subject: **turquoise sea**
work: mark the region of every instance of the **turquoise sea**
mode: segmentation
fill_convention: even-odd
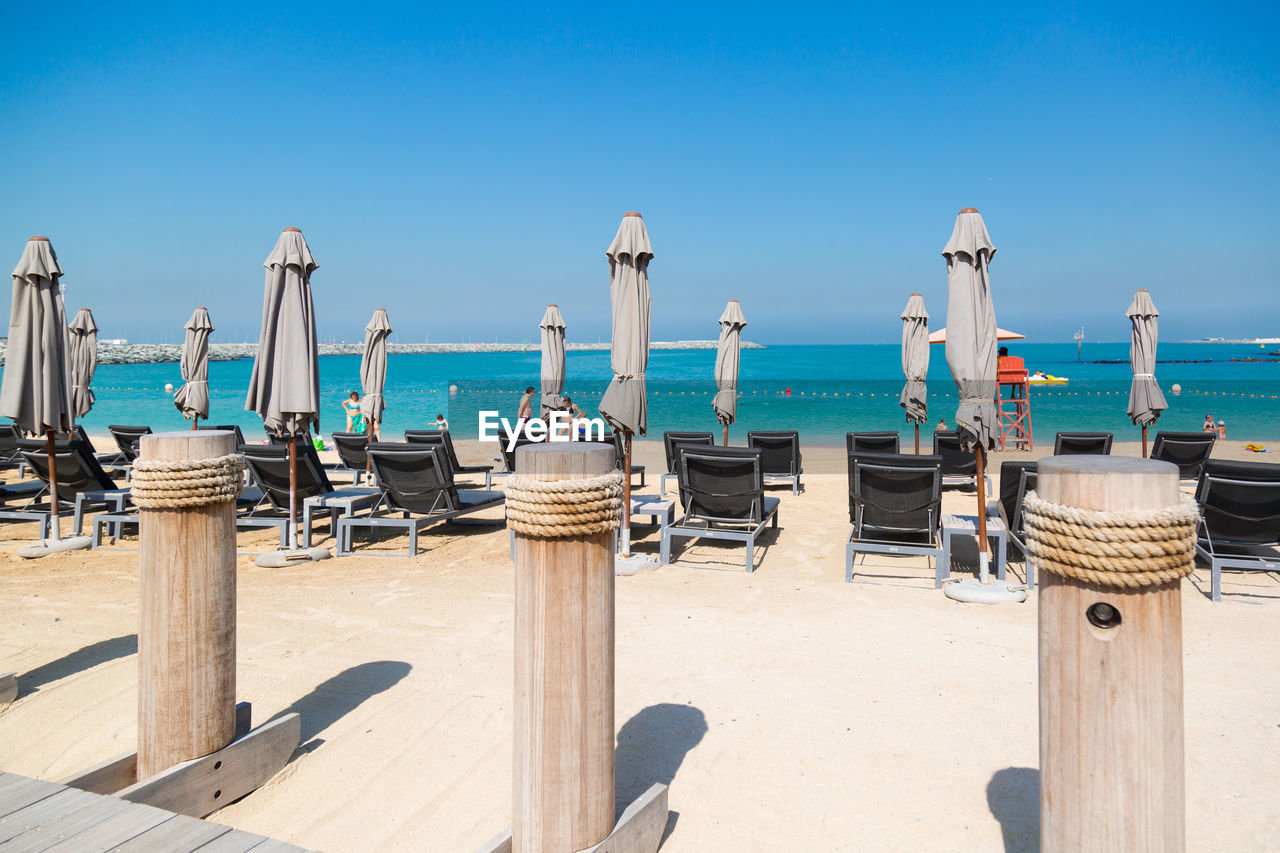
[[[841,445],[846,430],[897,429],[910,434],[896,400],[903,383],[898,345],[852,345],[844,346],[783,346],[742,350],[738,422],[731,432],[741,440],[748,429],[797,428],[807,444]],[[1277,346],[1161,343],[1156,375],[1171,405],[1155,428],[1198,431],[1206,413],[1227,422],[1229,439],[1280,442],[1280,356],[1268,356]],[[389,438],[407,428],[427,428],[438,412],[445,414],[458,438],[475,438],[480,409],[495,409],[512,419],[523,387],[538,384],[540,356],[535,347],[524,353],[392,355],[389,359],[384,433]],[[1068,386],[1034,388],[1031,400],[1036,443],[1051,443],[1055,430],[1112,430],[1119,440],[1137,440],[1139,433],[1125,417],[1130,374],[1127,343],[1085,344],[1082,362],[1076,362],[1076,344],[1014,344],[1010,348],[1033,370],[1070,377]],[[91,434],[105,433],[107,424],[148,424],[157,430],[185,427],[164,384],[181,385],[178,364],[102,365],[95,376],[96,408],[82,421]],[[712,408],[714,350],[652,352],[648,369],[649,436],[658,438],[664,430],[717,430]],[[251,360],[210,364],[211,423],[239,423],[251,440],[263,435],[260,421],[243,407]],[[327,356],[320,359],[322,393],[327,408],[320,414],[323,435],[346,427],[340,404],[346,394],[359,388],[359,356]],[[566,392],[591,416],[611,375],[607,351],[568,354]],[[944,416],[951,426],[957,401],[941,346],[933,346],[929,378],[931,423]],[[1232,362],[1233,358],[1271,359],[1263,362]]]

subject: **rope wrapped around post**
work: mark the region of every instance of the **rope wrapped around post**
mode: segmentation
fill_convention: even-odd
[[[1028,550],[1038,568],[1062,576],[1106,587],[1136,589],[1163,584],[1189,575],[1194,567],[1196,531],[1200,518],[1198,506],[1192,497],[1184,494],[1179,505],[1154,511],[1097,511],[1051,503],[1030,492],[1023,501]]]
[[[512,475],[505,484],[507,525],[518,534],[537,539],[563,539],[597,534],[617,530],[621,523],[623,476],[619,470],[602,476],[584,479],[548,481]]]
[[[133,464],[130,496],[133,503],[141,509],[159,510],[212,505],[236,500],[243,493],[245,462],[239,452],[222,456],[197,460],[168,461],[139,459]]]

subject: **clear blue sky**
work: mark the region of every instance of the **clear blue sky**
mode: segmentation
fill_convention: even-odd
[[[887,8],[611,3],[544,9],[457,3],[435,8],[266,3],[138,6],[9,4],[3,12],[0,261],[15,263],[29,234],[49,234],[65,268],[69,307],[91,306],[106,337],[176,341],[194,305],[207,305],[222,341],[256,337],[265,258],[283,225],[300,225],[321,265],[312,282],[322,338],[356,340],[374,307],[387,307],[399,340],[532,340],[545,303],[560,303],[573,340],[609,338],[606,250],[623,211],[642,210],[657,254],[651,268],[655,339],[713,337],[724,300],[739,297],[750,323],[745,337],[767,343],[897,341],[906,296],[920,289],[939,327],[945,318],[944,246],[959,207],[980,207],[999,251],[992,271],[998,321],[1041,340],[1065,340],[1083,322],[1090,340],[1128,337],[1123,312],[1135,287],[1149,287],[1162,314],[1162,338],[1280,334],[1280,6],[1099,4],[1040,11],[1036,3],[998,7],[955,3]]]

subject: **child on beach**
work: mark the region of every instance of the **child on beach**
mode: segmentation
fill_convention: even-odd
[[[1225,421],[1219,420],[1216,427],[1217,438],[1221,440],[1225,440],[1227,435]]]

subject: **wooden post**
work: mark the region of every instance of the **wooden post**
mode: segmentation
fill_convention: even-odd
[[[579,851],[603,841],[614,829],[614,552],[611,532],[548,541],[515,534],[515,644],[513,838],[515,853]],[[613,447],[598,443],[567,442],[532,445],[517,449],[517,469],[522,475],[547,480],[594,478],[610,473],[616,464]]]
[[[49,467],[50,522],[49,531],[50,538],[56,541],[60,539],[60,507],[59,503],[55,432],[54,430],[48,430],[46,434],[47,441],[46,445]],[[69,437],[75,436],[73,430]],[[92,448],[88,448],[91,453]]]
[[[917,420],[914,424],[915,455],[920,455],[920,424]]]
[[[288,546],[290,550],[297,550],[297,432],[292,432],[289,437],[288,451],[289,471],[289,529]]]
[[[141,598],[139,638],[139,701],[137,779],[146,779],[183,761],[208,754],[229,745],[235,734],[236,586],[234,501],[211,505],[168,510],[141,509],[139,515]],[[183,461],[219,457],[235,451],[234,433],[225,431],[185,431],[143,435],[140,455],[143,460]]]
[[[1137,590],[1102,587],[1044,572],[1041,582],[1039,605],[1040,798],[1041,848],[1046,851],[1109,850],[1184,850],[1184,753],[1180,582],[1176,581]],[[1040,460],[1037,491],[1042,499],[1057,504],[1103,511],[1147,511],[1179,505],[1178,469],[1169,463],[1112,456],[1066,456]]]
[[[723,446],[728,446],[729,428],[728,424],[723,425]]]
[[[1142,456],[1144,459],[1148,457],[1148,425],[1144,424],[1142,427]]]
[[[975,485],[977,497],[977,537],[979,553],[981,580],[984,584],[988,582],[989,552],[989,546],[987,532],[987,522],[985,484],[985,456],[981,439],[974,443],[975,455],[976,480]]]
[[[632,456],[632,435],[631,431],[624,431],[624,455],[622,467],[623,481],[623,513],[619,535],[621,539],[623,557],[628,559],[631,555],[630,524],[630,504],[632,484],[631,464]]]

